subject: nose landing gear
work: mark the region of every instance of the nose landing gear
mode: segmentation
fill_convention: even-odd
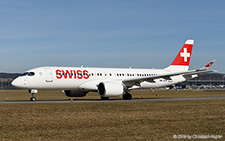
[[[32,94],[32,98],[31,96],[30,101],[34,101],[32,102],[36,101],[36,99],[35,94],[38,93],[38,90],[32,89],[28,91],[28,92]]]

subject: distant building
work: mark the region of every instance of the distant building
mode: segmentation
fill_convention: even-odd
[[[217,89],[221,89],[225,88],[224,86],[225,84],[225,76],[224,74],[216,73],[212,73],[210,74],[206,74],[198,75],[200,76],[196,78],[176,85],[177,87],[188,88],[206,89],[210,89],[213,88]]]

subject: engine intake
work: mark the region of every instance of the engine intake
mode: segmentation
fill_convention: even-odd
[[[118,82],[112,82],[106,81],[108,82],[101,82],[98,86],[98,92],[101,97],[117,97],[122,95],[124,91],[124,87],[122,83]]]

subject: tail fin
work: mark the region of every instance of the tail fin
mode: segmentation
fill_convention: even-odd
[[[188,71],[191,57],[193,45],[194,44],[194,40],[187,40],[178,54],[170,66],[164,69],[171,70],[184,71]]]

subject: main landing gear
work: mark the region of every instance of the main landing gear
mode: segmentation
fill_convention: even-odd
[[[34,101],[32,102],[36,101],[36,99],[35,94],[38,93],[38,90],[30,89],[32,90],[27,91],[32,94],[32,98],[31,96],[30,101]]]
[[[130,93],[126,92],[123,96],[123,99],[126,100],[131,100],[132,99],[132,95]]]
[[[123,96],[123,99],[126,100],[131,100],[132,99],[132,95],[130,93],[126,92]],[[108,100],[110,98],[108,97],[101,97],[101,100]]]

